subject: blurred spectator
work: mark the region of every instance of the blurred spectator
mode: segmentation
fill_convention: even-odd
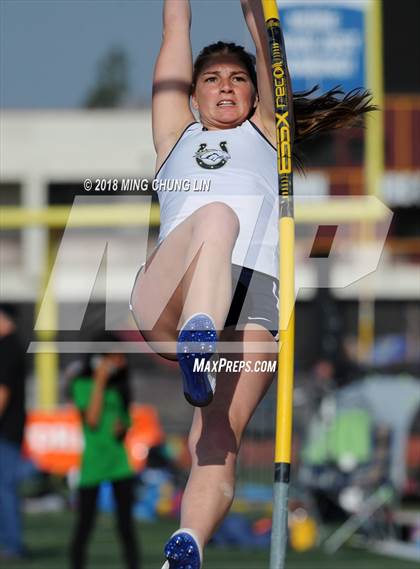
[[[102,482],[108,481],[112,483],[116,509],[118,533],[123,546],[126,565],[127,569],[138,569],[140,561],[133,520],[134,484],[134,472],[129,463],[124,443],[125,435],[130,425],[128,410],[130,399],[128,384],[128,369],[125,354],[115,352],[104,354],[91,355],[71,382],[71,397],[81,413],[85,445],[83,453],[77,504],[77,517],[71,547],[71,569],[83,569],[86,565],[86,550],[96,516],[98,491]],[[100,340],[110,342],[119,341],[116,337],[106,333]]]
[[[25,419],[25,377],[24,360],[25,353],[18,338],[15,320],[15,310],[11,305],[1,304],[0,309],[0,451],[0,557],[2,561],[19,559],[24,556],[20,507],[19,487],[19,468]]]
[[[373,374],[344,388],[340,393],[340,399],[343,404],[347,405],[356,399],[363,399],[371,410],[372,417],[378,425],[386,426],[391,431],[390,452],[390,478],[395,488],[401,492],[407,479],[407,468],[406,459],[407,443],[411,426],[420,404],[420,385],[419,378],[405,374]]]
[[[321,287],[317,291],[315,302],[315,313],[318,324],[318,334],[315,340],[316,350],[316,359],[313,366],[313,373],[317,388],[322,393],[346,385],[359,376],[361,371],[357,365],[355,355],[350,353],[348,341],[344,336],[344,328],[343,315],[338,303],[333,297],[330,289]],[[329,252],[320,250],[320,254],[324,255]]]

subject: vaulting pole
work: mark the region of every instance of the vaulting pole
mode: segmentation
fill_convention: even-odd
[[[279,199],[280,286],[279,321],[280,340],[279,347],[277,394],[273,518],[271,541],[270,569],[283,569],[285,565],[288,527],[288,500],[291,458],[294,364],[294,310],[295,298],[294,275],[294,252],[295,230],[293,200],[292,151],[293,137],[293,99],[290,79],[288,71],[283,36],[280,24],[276,0],[262,0],[270,50],[274,94],[277,140],[277,160]]]

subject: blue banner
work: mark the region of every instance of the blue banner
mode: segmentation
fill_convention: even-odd
[[[310,2],[286,0],[279,1],[280,17],[285,38],[287,57],[294,91],[303,91],[318,84],[323,92],[339,85],[346,91],[365,86],[365,13],[363,2]]]

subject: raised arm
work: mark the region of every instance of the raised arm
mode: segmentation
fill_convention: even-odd
[[[266,134],[273,144],[275,144],[276,136],[274,114],[274,105],[270,57],[269,52],[262,6],[260,0],[241,0],[241,4],[247,26],[254,42],[256,50],[256,64],[259,100],[257,108],[251,120]]]
[[[104,356],[101,361],[100,365],[95,369],[93,378],[94,384],[87,409],[85,410],[84,418],[88,426],[93,429],[97,427],[101,419],[104,402],[104,395],[107,383],[110,376],[109,365],[107,360]]]
[[[190,90],[192,79],[192,53],[190,41],[191,10],[189,0],[164,0],[163,17],[163,32],[161,48],[155,66],[153,84],[152,115],[154,144],[157,154],[157,167],[164,160],[188,123],[193,122],[194,117],[190,108]]]

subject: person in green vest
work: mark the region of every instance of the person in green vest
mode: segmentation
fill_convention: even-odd
[[[132,569],[140,569],[140,549],[136,539],[132,511],[134,492],[134,471],[129,462],[123,440],[130,425],[128,409],[130,401],[127,363],[125,354],[115,352],[90,356],[73,377],[70,388],[71,398],[81,414],[83,429],[84,443],[77,500],[76,520],[70,550],[70,569],[84,569],[86,565],[86,556],[88,543],[95,521],[97,510],[97,499],[99,488],[102,482],[111,482],[116,506],[116,516],[118,532],[123,548],[126,567]],[[108,334],[100,340],[114,343],[118,339]]]

